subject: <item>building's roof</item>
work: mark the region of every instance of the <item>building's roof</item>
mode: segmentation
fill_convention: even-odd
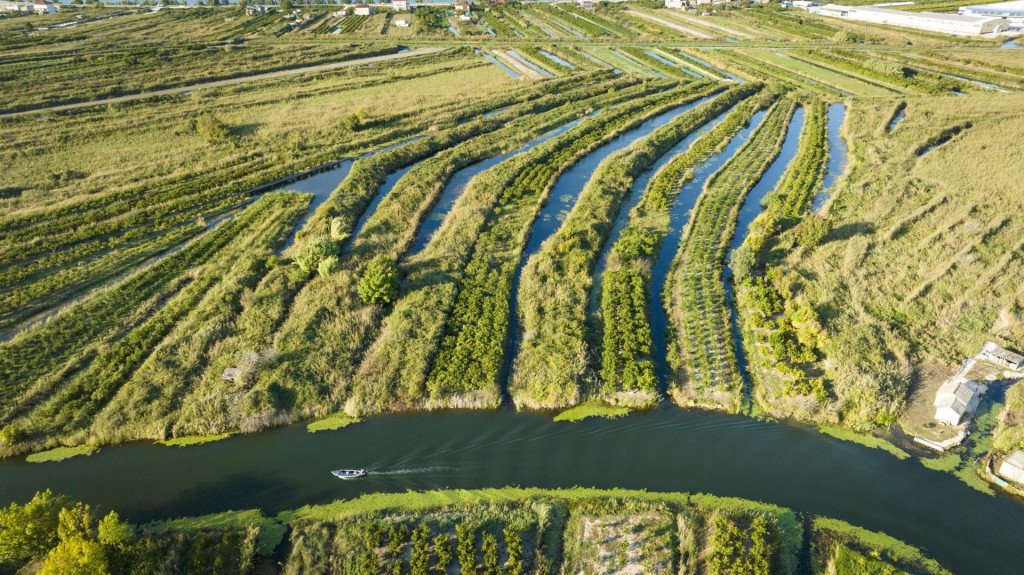
[[[962,9],[968,13],[995,15],[1000,15],[1005,14],[1017,16],[1024,16],[1024,0],[1014,1],[966,6]]]
[[[1016,450],[1010,455],[1004,459],[1003,465],[1010,465],[1019,469],[1024,470],[1024,451]]]
[[[927,12],[911,12],[866,6],[851,6],[828,4],[820,8],[830,11],[845,11],[851,13],[868,13],[891,17],[902,20],[928,20],[937,22],[958,23],[964,24],[985,22],[994,19],[989,16],[976,16]]]
[[[934,401],[934,406],[938,408],[948,408],[961,415],[966,411],[971,401],[974,397],[977,391],[977,387],[974,382],[966,381],[949,380],[941,385]]]

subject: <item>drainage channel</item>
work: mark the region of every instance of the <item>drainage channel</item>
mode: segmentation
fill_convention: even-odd
[[[558,178],[545,204],[531,227],[527,242],[515,272],[510,292],[510,313],[504,370],[505,388],[511,371],[512,362],[518,353],[520,342],[517,305],[518,293],[522,272],[530,257],[539,251],[544,242],[556,232],[578,199],[600,163],[615,152],[650,134],[658,128],[703,102],[699,100],[685,105],[668,110],[645,121],[638,126],[623,133],[589,153]]]
[[[841,128],[845,120],[846,108],[842,103],[830,104],[828,110],[827,133],[829,152],[822,188],[813,198],[810,209],[811,213],[818,213],[826,202],[831,196],[837,181],[844,173],[847,162],[847,145],[841,134]],[[902,117],[903,109],[890,125],[891,126]]]
[[[747,127],[739,131],[724,149],[713,156],[696,168],[691,179],[683,185],[671,208],[669,229],[659,249],[658,257],[654,266],[648,295],[653,347],[657,374],[661,393],[665,392],[669,376],[666,354],[667,350],[666,333],[668,326],[668,317],[662,304],[661,295],[686,225],[690,218],[692,210],[708,179],[726,163],[740,148],[764,119],[766,112],[762,110],[753,115]]]
[[[762,210],[762,201],[780,182],[789,164],[798,151],[799,141],[805,118],[805,110],[801,107],[796,110],[788,126],[785,138],[779,154],[743,200],[739,214],[736,231],[730,243],[730,257],[746,238],[752,223]],[[731,280],[733,274],[731,267],[726,265],[723,280],[725,285],[726,301],[729,310],[734,349],[745,390],[743,402],[749,406],[751,387],[751,383],[742,343],[742,336],[733,287]]]
[[[622,205],[594,270],[590,302],[595,312],[600,303],[600,297],[603,279],[612,247],[618,242],[622,232],[628,224],[631,211],[642,201],[650,179],[677,156],[687,150],[697,140],[713,129],[731,113],[733,108],[721,114],[699,129],[690,134],[662,156],[650,169],[635,180],[627,198]]]
[[[560,135],[579,124],[585,118],[580,118],[544,134],[524,144],[512,151],[499,155],[462,169],[455,173],[446,185],[433,209],[418,230],[411,249],[407,255],[409,257],[419,254],[430,242],[432,238],[465,190],[471,180],[480,173],[509,159],[514,156],[528,151],[540,144]]]

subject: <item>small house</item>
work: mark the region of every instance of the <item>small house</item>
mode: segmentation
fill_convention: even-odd
[[[681,9],[685,6],[683,0],[665,0],[665,7],[672,9]]]
[[[466,2],[455,2],[453,6],[456,12],[469,12],[471,8],[470,4]]]
[[[33,11],[38,14],[48,14],[57,13],[57,8],[52,0],[35,0],[33,3]]]
[[[987,342],[983,347],[980,355],[982,359],[989,361],[1005,368],[1017,371],[1024,369],[1024,356],[998,346],[993,342]]]
[[[1024,451],[1016,450],[1004,459],[998,470],[998,475],[1008,480],[1013,481],[1024,486]]]
[[[966,415],[974,412],[980,401],[981,396],[987,391],[987,387],[977,382],[967,380],[951,379],[940,386],[933,404],[936,408],[935,419],[942,423],[958,426]]]
[[[392,0],[391,6],[393,10],[398,11],[408,11],[408,4],[407,0]]]
[[[580,8],[587,9],[591,9],[593,8],[593,4],[592,0],[577,0],[577,3]]]
[[[267,7],[262,5],[245,5],[245,11],[246,15],[259,15],[267,13]]]
[[[471,14],[468,12],[466,12],[459,15],[458,20],[461,22],[468,22],[472,20]]]
[[[404,16],[399,16],[393,19],[394,26],[404,28],[410,27],[410,22],[408,17]]]
[[[357,16],[369,16],[373,14],[372,8],[366,4],[356,4],[353,8],[353,13]]]

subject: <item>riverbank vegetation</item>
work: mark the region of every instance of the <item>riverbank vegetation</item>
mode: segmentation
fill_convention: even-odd
[[[376,494],[319,506],[308,506],[270,518],[255,510],[226,512],[200,517],[189,517],[134,526],[123,521],[114,511],[104,515],[87,505],[44,491],[30,501],[0,510],[0,569],[13,571],[26,565],[43,567],[42,572],[64,573],[67,565],[87,565],[103,573],[247,572],[266,563],[277,548],[287,548],[283,573],[322,573],[327,566],[342,573],[507,573],[511,574],[604,573],[612,566],[623,572],[686,571],[721,575],[743,573],[791,575],[796,572],[802,548],[815,573],[877,573],[889,575],[947,575],[943,568],[906,543],[831,519],[818,517],[805,522],[789,509],[750,501],[693,494],[588,489],[548,490],[511,488]]]

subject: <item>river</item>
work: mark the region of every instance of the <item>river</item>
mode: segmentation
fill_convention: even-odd
[[[616,420],[586,420],[579,423],[553,422],[549,415],[501,411],[424,413],[374,418],[338,431],[309,434],[301,424],[184,448],[138,443],[106,448],[93,455],[57,463],[29,464],[20,459],[0,462],[0,503],[27,500],[36,490],[48,488],[108,509],[113,508],[132,521],[259,507],[267,513],[374,492],[515,485],[550,488],[584,486],[710,493],[759,500],[833,517],[888,534],[918,546],[956,572],[992,575],[1018,573],[1024,557],[1019,535],[1024,529],[1024,507],[1006,498],[988,496],[971,489],[950,474],[928,470],[913,460],[899,460],[888,453],[832,438],[802,425],[762,422],[741,416],[695,412],[664,406],[649,413]],[[328,472],[341,467],[367,467],[373,472],[363,480],[346,482],[335,479]]]

